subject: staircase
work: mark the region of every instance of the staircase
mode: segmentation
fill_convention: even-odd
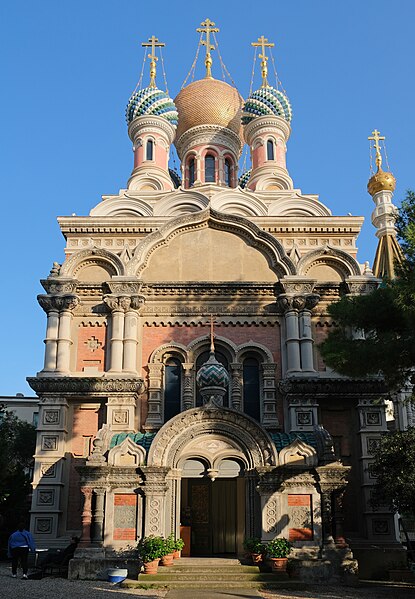
[[[249,588],[253,589],[266,588],[280,588],[301,589],[305,587],[305,583],[297,580],[291,580],[286,573],[280,574],[260,570],[259,566],[243,565],[238,559],[216,558],[182,558],[175,561],[173,567],[159,567],[157,575],[139,574],[138,580],[127,579],[120,585],[125,588],[157,588],[212,589]]]

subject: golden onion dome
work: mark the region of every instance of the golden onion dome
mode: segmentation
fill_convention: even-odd
[[[201,125],[216,125],[228,128],[237,134],[241,135],[241,117],[244,100],[236,89],[227,83],[213,78],[204,78],[188,85],[179,92],[174,101],[178,114],[178,123],[176,137],[177,141],[183,133],[193,127]]]
[[[392,173],[386,172],[379,168],[378,170],[369,180],[367,187],[368,192],[372,196],[378,192],[386,190],[393,192],[396,186],[396,180]]]

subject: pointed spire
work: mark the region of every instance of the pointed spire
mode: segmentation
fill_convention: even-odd
[[[156,63],[158,59],[156,55],[156,47],[164,47],[166,43],[159,42],[158,38],[152,35],[147,42],[142,42],[142,47],[151,47],[151,53],[147,55],[150,60],[150,80],[149,87],[155,88],[156,86],[155,82],[156,78]]]
[[[268,69],[267,65],[268,57],[266,56],[266,52],[265,47],[273,47],[276,45],[273,43],[269,43],[267,37],[266,39],[263,34],[262,36],[258,38],[257,42],[252,42],[251,45],[255,47],[261,47],[262,52],[258,57],[262,59],[261,62],[262,83],[262,87],[269,87],[268,80],[267,82]]]
[[[201,45],[204,45],[206,48],[206,56],[205,61],[206,73],[205,78],[212,78],[211,69],[212,63],[212,59],[210,51],[215,49],[214,45],[210,43],[210,37],[211,33],[220,32],[219,28],[215,28],[215,23],[208,18],[207,18],[201,23],[201,27],[197,28],[196,31],[200,33],[205,33],[206,39],[201,41]]]

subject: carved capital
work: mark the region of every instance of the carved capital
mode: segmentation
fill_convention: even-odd
[[[53,312],[51,311],[60,312],[67,311],[72,312],[76,307],[79,303],[79,297],[75,295],[39,295],[37,298],[40,305],[46,313]]]
[[[125,313],[131,310],[138,310],[144,305],[145,301],[145,297],[142,295],[106,295],[103,299],[112,312],[120,312]]]
[[[56,305],[54,301],[54,296],[48,295],[38,295],[37,298],[38,301],[43,310],[48,314],[50,312],[54,312],[52,311],[58,312],[59,310]]]

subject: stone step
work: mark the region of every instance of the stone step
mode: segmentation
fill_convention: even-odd
[[[196,575],[188,572],[184,572],[180,573],[160,573],[152,575],[150,574],[140,574],[138,580],[142,582],[151,581],[169,581],[173,580],[178,581],[192,581],[196,580],[201,581],[209,581],[213,579],[216,580],[233,582],[236,581],[275,581],[278,575],[271,573],[212,573],[210,572],[206,573],[200,572]]]
[[[267,589],[284,589],[301,590],[306,588],[307,584],[301,581],[296,581],[288,579],[272,582],[236,581],[223,581],[214,579],[207,581],[201,581],[197,580],[189,581],[179,581],[175,580],[167,581],[157,581],[131,580],[127,579],[121,583],[121,588],[142,588],[149,589],[166,588],[173,589],[177,588],[190,589],[228,589],[232,588]]]
[[[159,566],[159,572],[163,572],[168,571],[177,573],[184,572],[190,572],[193,574],[210,572],[214,573],[215,572],[221,573],[225,572],[234,573],[259,573],[260,571],[259,566],[212,566],[214,565],[206,566],[191,566],[173,565],[175,566],[167,567]]]

